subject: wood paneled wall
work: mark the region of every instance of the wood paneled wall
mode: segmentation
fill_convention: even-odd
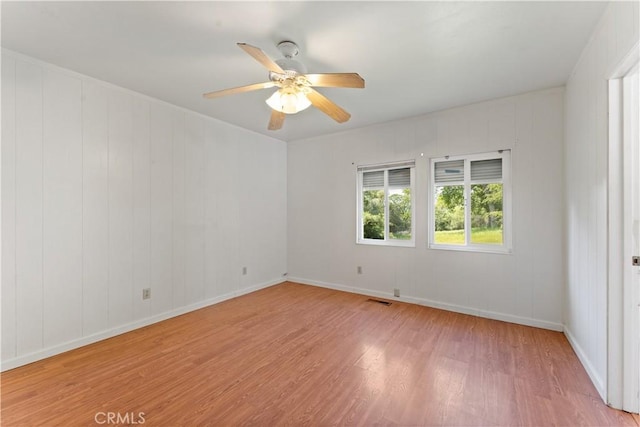
[[[288,152],[289,230],[289,280],[392,298],[394,288],[398,288],[404,300],[434,307],[562,331],[562,304],[564,279],[563,219],[564,215],[563,168],[563,128],[564,88],[552,88],[348,131],[338,134],[290,143]],[[429,158],[487,152],[502,149],[512,149],[513,254],[480,253],[429,249],[427,240],[429,176]],[[413,201],[416,209],[416,248],[356,245],[356,165],[416,159],[416,183]],[[362,274],[357,274],[357,266],[362,266]]]
[[[612,2],[608,7],[574,69],[566,87],[565,179],[566,185],[566,242],[567,258],[566,297],[564,310],[567,335],[602,397],[609,402],[606,396],[607,383],[608,309],[608,245],[608,149],[609,144],[608,115],[608,80],[613,69],[639,39],[639,2]]]
[[[286,269],[286,144],[84,76],[58,68],[3,50],[2,73],[2,360],[4,369],[36,359],[252,289],[281,281]],[[151,288],[151,299],[142,301],[143,288]]]

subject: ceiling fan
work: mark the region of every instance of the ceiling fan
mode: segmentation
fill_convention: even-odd
[[[364,79],[356,73],[337,73],[307,74],[305,66],[293,58],[299,54],[299,47],[291,41],[284,41],[276,45],[285,58],[273,61],[260,49],[245,43],[236,43],[242,49],[269,70],[269,81],[202,94],[204,98],[211,99],[227,95],[275,87],[279,88],[265,101],[272,109],[268,130],[276,130],[281,128],[286,114],[294,114],[307,108],[312,105],[340,123],[348,121],[350,117],[349,113],[317,91],[312,87],[364,88]]]

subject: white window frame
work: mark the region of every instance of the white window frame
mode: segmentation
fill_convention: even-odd
[[[429,208],[429,232],[428,248],[433,249],[463,251],[508,254],[512,253],[512,209],[511,166],[511,150],[506,149],[497,151],[477,154],[431,158],[430,163]],[[464,160],[464,181],[446,183],[446,185],[464,185],[465,225],[465,244],[452,245],[435,243],[435,195],[436,187],[442,185],[435,182],[435,163],[445,161],[453,161],[457,160]],[[503,186],[503,245],[471,243],[471,230],[470,193],[472,184],[493,183],[501,182]],[[493,180],[483,181],[471,181],[470,165],[472,161],[497,159],[502,158],[502,181]]]
[[[369,165],[361,165],[357,166],[357,219],[356,228],[357,232],[356,241],[357,244],[362,244],[384,246],[409,247],[415,247],[415,202],[416,198],[415,189],[415,160],[404,161],[389,163]],[[411,208],[411,239],[404,240],[398,239],[389,239],[389,206],[388,199],[389,195],[388,174],[388,170],[410,168],[410,174]],[[364,239],[363,209],[363,172],[385,171],[384,176],[385,208],[384,214],[385,222],[384,239]]]

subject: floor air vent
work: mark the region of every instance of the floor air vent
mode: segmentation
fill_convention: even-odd
[[[381,300],[369,298],[367,301],[369,302],[373,302],[381,304],[386,306],[390,306],[392,303],[388,301]]]

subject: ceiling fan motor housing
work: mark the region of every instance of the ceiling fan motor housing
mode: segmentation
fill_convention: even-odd
[[[300,62],[293,59],[287,58],[282,58],[284,59],[279,59],[275,61],[285,72],[292,72],[296,75],[302,74],[306,74],[307,70],[305,66]]]

